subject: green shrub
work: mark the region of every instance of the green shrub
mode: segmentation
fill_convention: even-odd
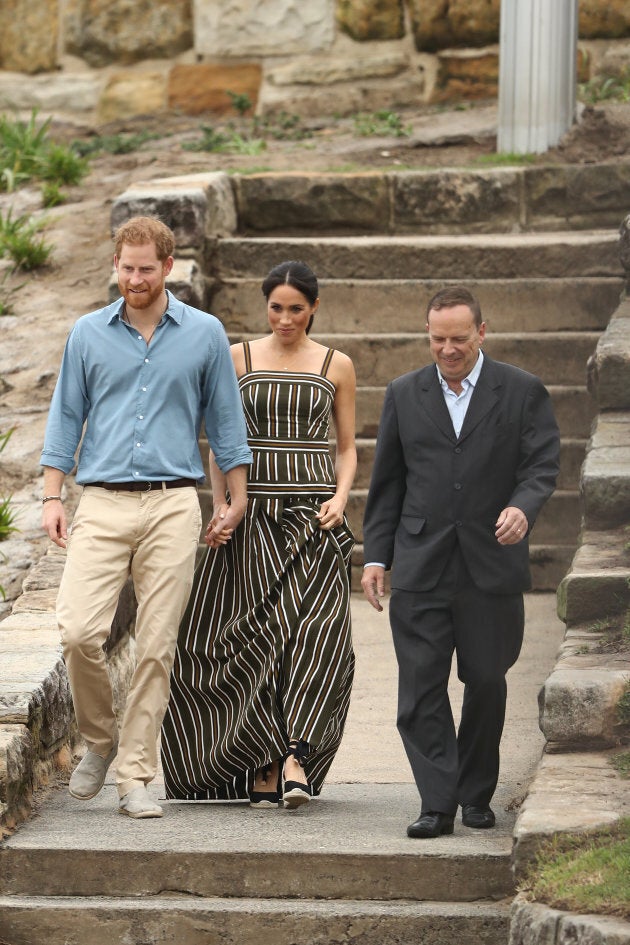
[[[6,115],[0,115],[0,190],[11,192],[21,185],[32,180],[42,180],[53,181],[63,184],[77,184],[87,172],[87,163],[73,149],[53,142],[49,139],[50,118],[38,126],[37,113],[34,109],[28,122],[10,118]]]
[[[12,300],[16,293],[23,287],[24,283],[17,285],[10,285],[8,284],[13,276],[15,270],[11,269],[6,269],[0,279],[0,317],[13,314],[13,307]]]
[[[16,516],[16,512],[11,506],[11,496],[0,497],[0,542],[5,540],[14,532],[18,530],[15,524]],[[10,428],[6,433],[0,434],[0,453],[4,450],[10,439],[15,428]]]
[[[9,257],[18,269],[31,270],[40,267],[46,263],[52,251],[52,246],[44,241],[44,236],[37,235],[45,223],[41,221],[33,221],[25,214],[14,218],[10,207],[5,216],[0,210],[0,257]]]

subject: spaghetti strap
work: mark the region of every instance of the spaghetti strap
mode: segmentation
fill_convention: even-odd
[[[249,343],[248,341],[243,341],[243,348],[245,363],[245,367],[246,373],[251,373],[252,369],[251,355]]]
[[[320,372],[321,376],[326,377],[329,366],[333,356],[335,352],[333,348],[328,348],[327,352]]]

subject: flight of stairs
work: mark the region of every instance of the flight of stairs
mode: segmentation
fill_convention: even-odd
[[[164,819],[140,822],[119,817],[113,806],[114,787],[110,783],[95,800],[78,803],[59,789],[48,799],[44,810],[0,846],[0,942],[10,945],[232,945],[354,945],[507,945],[514,884],[510,868],[511,837],[505,814],[496,832],[427,841],[409,841],[402,830],[410,811],[418,807],[415,785],[329,785],[324,797],[296,815],[282,811],[255,811],[242,804],[181,804],[167,807]]]
[[[427,300],[446,283],[463,282],[479,297],[488,332],[483,347],[493,358],[513,363],[540,376],[551,394],[562,437],[561,471],[556,491],[540,515],[530,542],[534,590],[555,590],[569,566],[576,547],[580,523],[579,474],[595,408],[586,387],[586,364],[617,303],[623,283],[615,260],[616,234],[605,231],[576,232],[427,235],[234,237],[217,241],[211,261],[210,310],[220,315],[232,340],[259,336],[267,330],[265,301],[259,286],[270,268],[284,259],[304,259],[319,277],[321,302],[311,336],[352,356],[357,374],[357,426],[358,471],[346,512],[357,541],[353,562],[353,589],[358,589],[362,555],[362,517],[371,470],[377,427],[386,384],[393,378],[430,361],[425,327]]]

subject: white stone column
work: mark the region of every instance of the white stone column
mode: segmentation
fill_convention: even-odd
[[[542,153],[555,144],[574,121],[576,97],[576,61],[578,26],[578,0],[501,0],[498,130],[497,151],[516,153]]]

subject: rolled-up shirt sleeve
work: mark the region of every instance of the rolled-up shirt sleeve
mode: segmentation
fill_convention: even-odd
[[[247,441],[247,432],[239,387],[226,335],[217,339],[204,381],[204,419],[206,435],[219,469],[224,473],[240,465],[249,465],[252,461],[252,454]]]
[[[59,469],[68,474],[75,466],[75,455],[82,436],[83,428],[89,409],[89,400],[87,392],[79,325],[75,325],[68,338],[63,355],[59,376],[51,402],[43,450],[41,456],[41,464]]]

